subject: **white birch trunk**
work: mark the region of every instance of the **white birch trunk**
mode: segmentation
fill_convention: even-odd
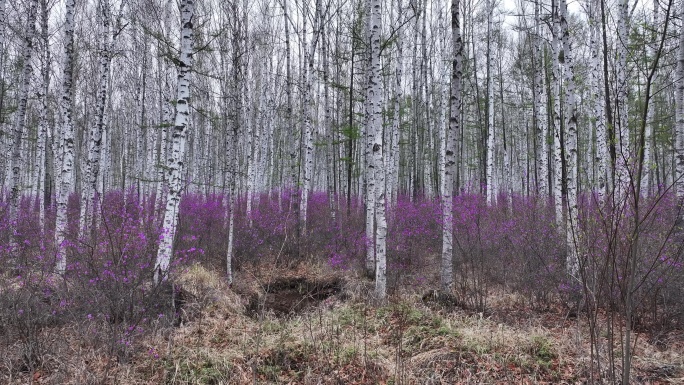
[[[0,47],[5,47],[6,41],[6,32],[5,34],[6,28],[7,19],[6,6],[6,0],[0,0]],[[0,63],[0,71],[4,71],[4,57]]]
[[[643,153],[644,155],[641,186],[641,194],[648,197],[651,193],[653,188],[653,180],[655,165],[653,161],[653,140],[655,121],[655,108],[649,108],[647,112]],[[653,0],[653,17],[651,27],[653,30],[651,34],[650,44],[648,44],[648,56],[650,60],[655,60],[657,45],[657,31],[660,27],[659,12],[659,5],[658,0]],[[658,80],[658,72],[656,68],[651,79],[652,84],[657,88]]]
[[[404,96],[402,83],[403,71],[403,37],[401,29],[397,31],[396,43],[397,47],[397,54],[396,58],[393,62],[395,66],[394,87],[394,111],[391,138],[391,147],[389,158],[390,160],[389,165],[388,178],[390,178],[388,195],[390,195],[390,207],[396,207],[398,199],[399,185],[399,168],[400,154],[399,147],[400,133],[402,121],[401,110],[401,102]],[[397,0],[397,25],[403,24],[403,0]]]
[[[495,141],[494,112],[493,105],[494,96],[493,91],[493,83],[492,76],[493,72],[492,65],[493,65],[491,44],[492,21],[493,7],[491,0],[487,0],[486,6],[487,10],[487,89],[487,133],[488,131],[487,140],[486,173],[486,185],[487,201],[488,205],[492,205],[496,203],[498,190],[497,192],[495,169],[495,150],[496,152]]]
[[[553,96],[554,104],[553,108],[554,132],[554,183],[553,190],[554,194],[555,217],[559,230],[563,228],[564,223],[563,219],[562,172],[561,130],[561,72],[560,57],[561,53],[560,40],[560,23],[558,13],[558,6],[555,5],[553,11],[553,81]]]
[[[539,196],[545,200],[549,197],[548,180],[548,123],[547,119],[548,115],[546,89],[544,85],[544,51],[543,49],[544,41],[541,35],[541,30],[542,22],[540,12],[541,7],[540,0],[535,0],[535,17],[534,60],[535,66],[534,89],[534,104],[537,127],[537,187]]]
[[[447,81],[449,70],[448,66],[449,60],[449,56],[447,52],[446,35],[446,23],[444,14],[439,14],[437,24],[437,33],[439,37],[439,41],[435,50],[435,55],[437,58],[437,68],[433,71],[438,73],[432,76],[431,82],[438,95],[436,109],[431,108],[436,116],[435,123],[438,128],[438,143],[439,147],[437,157],[437,175],[435,176],[439,183],[437,187],[437,195],[440,200],[441,205],[443,202],[446,185],[446,152],[448,136],[447,120],[449,96],[449,85]],[[443,6],[441,0],[434,3],[434,5],[437,9],[442,9]]]
[[[232,263],[234,255],[234,237],[235,217],[237,209],[236,206],[237,186],[238,172],[237,174],[238,164],[237,154],[238,144],[238,121],[235,121],[235,126],[227,136],[226,148],[229,152],[227,155],[228,159],[229,183],[230,187],[228,201],[228,244],[226,254],[226,263],[227,283],[230,285],[233,281],[233,272]],[[227,102],[224,101],[226,110],[228,107]]]
[[[676,154],[675,177],[675,189],[680,207],[684,204],[684,28],[680,28],[679,44],[675,77],[676,81],[675,112],[676,117],[675,134],[675,150]],[[680,220],[684,218],[684,213],[680,210]]]
[[[232,127],[228,127],[225,146],[227,160],[229,192],[227,205],[228,229],[228,244],[226,252],[226,266],[227,280],[228,284],[232,284],[233,280],[233,272],[232,263],[234,256],[234,234],[235,218],[237,210],[236,204],[238,193],[239,171],[238,152],[239,147],[240,117],[241,106],[237,103],[229,103],[229,100],[240,101],[240,88],[238,80],[241,71],[239,54],[240,50],[237,33],[233,32],[232,51],[232,84],[226,81],[223,86],[224,94],[223,101],[224,117],[227,127],[228,117],[228,111],[232,111],[233,118],[232,123]],[[236,8],[233,8],[233,15],[237,20],[237,13]],[[229,77],[227,73],[225,79]]]
[[[312,93],[314,92],[313,87],[312,73],[314,69],[311,63],[306,71],[305,92],[306,92],[303,146],[304,157],[303,162],[303,169],[302,188],[300,200],[300,217],[301,235],[305,235],[307,231],[308,199],[311,190],[313,167],[313,123],[314,105]],[[310,57],[307,61],[313,63],[314,58]]]
[[[167,166],[168,170],[169,189],[163,223],[163,229],[154,270],[154,281],[158,283],[167,276],[173,250],[173,243],[177,226],[183,167],[185,142],[190,111],[189,105],[190,89],[190,72],[193,60],[193,24],[194,0],[181,0],[180,6],[181,14],[181,42],[180,57],[178,63],[177,101],[173,135],[173,143]]]
[[[559,0],[560,19],[563,48],[563,58],[565,66],[565,82],[566,96],[565,100],[566,112],[565,156],[567,171],[566,179],[567,191],[566,241],[567,253],[566,267],[569,275],[579,280],[579,263],[577,247],[578,227],[577,179],[578,175],[578,159],[577,144],[578,140],[574,66],[572,47],[569,34],[567,8],[566,0]]]
[[[292,79],[291,48],[289,27],[290,21],[287,4],[289,0],[283,0],[282,9],[283,7],[285,36],[286,80],[285,88],[286,98],[286,107],[285,116],[286,132],[292,131],[293,136],[298,137],[293,120],[293,102]],[[289,164],[290,168],[289,183],[291,189],[290,196],[290,209],[295,208],[295,211],[299,211],[296,204],[299,186],[297,164],[298,151],[297,140],[290,141],[289,158]],[[298,218],[299,213],[296,214]]]
[[[628,189],[627,185],[629,178],[628,166],[631,158],[629,139],[628,116],[628,103],[627,98],[628,94],[627,71],[627,58],[628,52],[627,47],[629,39],[628,31],[629,17],[628,0],[619,0],[618,5],[618,31],[616,73],[617,91],[616,108],[617,112],[616,123],[616,151],[615,190],[615,198],[616,202],[621,202]]]
[[[384,299],[386,295],[386,241],[387,225],[385,215],[385,171],[383,155],[382,128],[382,113],[383,87],[381,73],[380,48],[381,18],[381,0],[371,0],[370,4],[371,8],[369,23],[370,59],[368,70],[367,96],[366,101],[368,117],[368,131],[374,133],[374,138],[372,150],[372,165],[374,169],[375,189],[375,218],[377,226],[375,236],[375,294],[377,299]],[[369,194],[373,193],[372,189]]]
[[[373,159],[373,149],[375,138],[375,133],[371,124],[371,116],[373,112],[369,96],[370,88],[368,83],[371,78],[371,63],[372,51],[369,52],[368,61],[366,65],[367,76],[366,83],[366,100],[364,106],[364,125],[366,142],[364,155],[365,201],[365,215],[366,257],[365,261],[366,275],[372,278],[376,273],[376,255],[375,232],[375,200],[376,196],[375,191],[375,165]],[[364,5],[367,12],[368,10],[365,28],[365,36],[368,40],[369,47],[370,47],[371,21],[371,14],[370,9],[372,0],[366,0]]]
[[[438,137],[439,147],[437,161],[437,174],[435,178],[438,182],[436,193],[441,202],[444,192],[446,180],[445,176],[446,168],[446,152],[448,137],[448,130],[447,123],[449,96],[450,90],[448,81],[449,67],[449,55],[446,42],[447,38],[446,15],[440,13],[437,23],[437,31],[439,38],[439,42],[435,55],[438,59],[435,71],[436,73],[432,79],[433,87],[438,95],[437,100],[437,108],[432,112],[436,115],[435,124],[438,128]],[[441,10],[443,6],[441,1],[437,1],[434,6]]]
[[[607,184],[608,161],[609,157],[607,137],[607,131],[604,100],[604,85],[603,72],[601,60],[603,48],[602,48],[599,24],[600,0],[590,0],[590,42],[591,60],[590,85],[593,113],[595,121],[596,137],[596,157],[594,161],[596,167],[597,181],[597,196],[599,204],[603,205],[606,200],[608,182]]]
[[[12,223],[17,223],[19,203],[22,188],[20,173],[22,166],[22,138],[26,125],[27,106],[28,102],[29,90],[32,74],[31,58],[32,59],[35,31],[35,26],[37,7],[37,0],[30,0],[26,27],[24,31],[23,42],[21,54],[22,71],[20,81],[17,99],[17,110],[15,118],[11,159],[12,165],[12,174],[10,204],[10,218]]]
[[[88,145],[88,155],[82,193],[80,219],[80,229],[86,237],[92,223],[93,213],[99,194],[97,182],[100,169],[100,163],[104,125],[104,112],[106,108],[110,60],[110,12],[108,0],[99,1],[100,33],[99,82],[96,98],[95,118],[90,130],[90,135]]]
[[[442,236],[441,279],[442,290],[446,292],[453,290],[453,196],[454,175],[456,170],[456,159],[455,155],[458,135],[460,130],[462,64],[463,58],[463,45],[460,24],[460,0],[452,0],[451,7],[452,57],[452,63],[451,82],[449,98],[450,115],[446,146],[443,190],[442,195],[443,199],[442,208],[443,231]]]
[[[134,163],[135,170],[134,172],[137,190],[138,202],[144,202],[146,181],[144,181],[145,171],[145,154],[144,141],[145,137],[144,132],[147,126],[146,121],[146,73],[146,49],[144,45],[139,48],[142,53],[142,64],[140,68],[140,82],[138,88],[138,108],[136,113],[137,127],[135,134],[136,142],[135,146]]]
[[[111,103],[111,99],[105,108],[103,119],[102,142],[101,141],[102,150],[100,164],[100,171],[98,174],[98,191],[104,193],[108,188],[110,186],[109,181],[111,157],[111,139],[108,132]],[[99,225],[101,218],[99,215],[94,215],[95,219],[95,228]],[[108,86],[108,93],[111,93],[111,80]]]
[[[505,104],[503,86],[504,88],[503,79],[504,74],[503,69],[503,58],[501,52],[503,49],[502,34],[499,34],[499,38],[497,50],[500,52],[498,63],[499,77],[499,94],[501,101],[500,112],[501,110],[501,126],[502,136],[501,145],[502,143],[503,171],[501,177],[501,182],[500,186],[506,191],[506,206],[511,214],[512,212],[512,207],[513,185],[512,181],[514,177],[512,166],[512,162],[509,151],[510,145],[513,141],[512,136],[512,129],[506,130],[506,128],[512,126],[512,124],[507,124]]]
[[[73,80],[74,38],[74,26],[75,0],[67,0],[65,14],[65,54],[62,85],[62,94],[60,106],[62,118],[62,126],[59,150],[61,160],[59,181],[60,181],[57,197],[57,203],[55,233],[55,243],[57,248],[56,263],[56,271],[62,275],[66,269],[66,249],[65,234],[67,227],[67,204],[69,195],[73,187],[74,143],[74,131],[72,119],[73,101],[71,96]]]
[[[232,286],[233,280],[233,271],[232,264],[234,253],[234,244],[235,210],[236,199],[235,198],[237,193],[236,190],[235,177],[232,177],[233,181],[232,181],[230,190],[229,201],[228,236],[228,243],[226,257],[226,263],[227,283]]]
[[[9,168],[11,165],[8,160],[7,156],[3,155],[0,159],[2,159],[2,163],[0,166],[0,193],[4,197],[6,192],[5,188],[9,185],[8,176],[9,178]],[[0,49],[4,49],[6,42],[6,27],[7,23],[6,0],[0,0]],[[4,132],[0,137],[0,154],[7,154],[11,150],[10,137],[5,133],[6,129],[3,122],[0,121],[0,132]],[[6,65],[6,55],[4,52],[0,52],[0,73],[4,80]]]
[[[303,149],[304,155],[303,164],[302,193],[301,191],[299,216],[300,228],[300,233],[302,236],[306,235],[307,229],[308,197],[311,190],[313,167],[313,122],[315,111],[315,104],[313,99],[315,76],[315,51],[318,34],[317,27],[320,2],[316,0],[313,32],[313,38],[310,47],[307,47],[306,38],[304,38],[305,63],[304,76],[305,89],[304,108],[304,126]],[[305,30],[304,36],[306,36]]]
[[[40,110],[36,149],[37,153],[35,159],[35,172],[33,178],[35,188],[39,214],[39,222],[41,231],[45,231],[45,201],[44,197],[45,193],[47,137],[48,133],[48,95],[50,76],[49,68],[51,60],[49,46],[49,41],[48,18],[49,18],[47,0],[41,0],[41,40],[43,45],[41,65],[41,70],[40,85],[38,89],[37,96],[41,103]]]
[[[164,164],[167,157],[168,135],[168,129],[171,125],[171,121],[173,112],[173,108],[168,97],[166,96],[166,92],[163,92],[164,100],[162,100],[162,114],[161,131],[159,137],[159,154],[157,168],[157,175],[156,198],[158,202],[157,206],[161,211],[163,201],[162,196],[166,183],[166,176]]]
[[[250,48],[248,14],[248,0],[243,0],[242,28],[242,43],[243,57],[241,63],[243,67],[242,74],[242,108],[241,112],[242,116],[241,120],[245,126],[246,132],[246,211],[246,215],[250,228],[253,224],[251,216],[253,203],[255,176],[255,167],[257,155],[255,150],[257,147],[255,143],[254,133],[258,133],[258,127],[252,124],[251,109],[251,96],[250,65]]]
[[[330,71],[327,39],[322,46],[323,75],[324,113],[323,125],[326,138],[326,149],[325,153],[326,161],[326,178],[330,213],[333,223],[336,219],[336,192],[337,185],[335,177],[336,173],[334,166],[334,151],[336,146],[334,136],[332,117],[332,107],[329,82],[329,73]],[[326,36],[324,29],[326,25],[322,25],[321,30],[321,34],[325,40]]]

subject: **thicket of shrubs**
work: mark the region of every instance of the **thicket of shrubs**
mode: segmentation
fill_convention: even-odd
[[[642,204],[638,242],[635,248],[634,213],[628,205],[600,207],[590,195],[581,199],[579,248],[582,267],[582,284],[566,275],[566,237],[555,221],[552,204],[532,197],[500,197],[498,205],[488,206],[480,195],[462,195],[454,197],[455,260],[457,283],[455,295],[462,306],[486,311],[488,290],[493,287],[517,292],[535,307],[549,307],[560,299],[579,299],[582,306],[619,307],[627,289],[635,291],[636,322],[645,327],[679,327],[684,313],[681,230],[675,226],[678,212],[675,198],[665,194]],[[93,233],[78,236],[79,197],[72,196],[69,207],[68,265],[65,276],[54,275],[54,209],[48,208],[43,230],[33,200],[22,200],[18,222],[10,224],[6,200],[0,204],[0,347],[10,353],[12,369],[30,371],[44,364],[51,348],[44,337],[44,330],[71,323],[92,341],[125,361],[143,335],[178,320],[172,294],[179,289],[169,284],[156,286],[150,281],[160,232],[160,210],[153,196],[140,201],[135,192],[109,191],[102,199]],[[344,199],[336,200],[331,207],[328,194],[312,194],[306,234],[297,234],[297,215],[291,211],[290,191],[262,195],[248,219],[244,212],[244,202],[240,200],[235,229],[235,266],[238,276],[245,265],[275,258],[285,263],[301,257],[324,260],[334,269],[361,270],[366,246],[363,204],[355,199],[348,208]],[[388,211],[388,268],[391,292],[407,288],[425,290],[438,287],[438,258],[441,248],[441,211],[438,199],[412,201],[402,196],[396,206]],[[217,195],[204,196],[191,194],[182,197],[173,269],[184,268],[190,262],[200,262],[215,269],[224,270],[227,244],[227,198]],[[634,286],[624,286],[624,274],[630,274],[628,258],[635,250],[638,254]]]

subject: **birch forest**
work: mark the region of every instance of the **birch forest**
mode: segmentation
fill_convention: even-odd
[[[684,9],[682,0],[13,0],[0,0],[0,353],[0,384],[441,384],[520,383],[659,384],[684,382]]]

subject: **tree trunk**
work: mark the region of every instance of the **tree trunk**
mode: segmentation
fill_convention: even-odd
[[[22,166],[22,153],[21,148],[22,144],[21,140],[25,130],[29,89],[32,75],[32,70],[31,61],[33,52],[34,40],[36,30],[35,25],[38,0],[31,0],[28,11],[27,22],[23,38],[24,41],[21,53],[22,58],[21,62],[22,66],[21,78],[18,93],[17,109],[13,132],[12,159],[12,183],[10,201],[10,214],[11,222],[16,224],[18,217],[19,202],[22,188],[21,183],[20,173]]]
[[[387,182],[389,207],[396,207],[399,189],[398,190],[399,154],[399,134],[401,127],[401,101],[403,97],[402,83],[403,63],[403,45],[401,27],[403,20],[402,0],[397,0],[396,5],[397,16],[396,23],[399,29],[395,31],[396,38],[397,53],[391,64],[394,68],[394,86],[393,109],[393,115],[390,138],[391,147],[388,156],[388,167],[387,171],[388,183]],[[393,0],[392,4],[395,4]]]
[[[182,186],[182,178],[185,144],[190,108],[189,102],[190,92],[190,75],[193,59],[193,26],[194,0],[181,0],[180,6],[181,14],[181,43],[180,56],[178,62],[178,75],[176,111],[173,132],[172,150],[169,156],[167,165],[168,169],[167,175],[169,183],[169,189],[164,216],[162,235],[155,265],[154,280],[157,283],[166,278],[171,260],[178,218],[178,211]]]
[[[631,157],[630,151],[628,117],[628,104],[627,61],[628,52],[627,47],[629,39],[628,29],[629,21],[629,6],[627,0],[619,0],[618,7],[618,22],[617,61],[615,67],[617,87],[616,103],[617,115],[616,156],[615,185],[615,198],[616,202],[620,202],[624,199],[628,188],[629,178],[629,173],[628,168]]]
[[[676,99],[675,97],[676,106],[675,110],[676,116],[675,131],[676,141],[675,145],[676,153],[676,177],[675,188],[680,206],[684,204],[684,28],[680,28],[679,44],[676,71],[675,75],[676,83]],[[680,215],[684,220],[684,210],[680,210]]]
[[[49,111],[48,102],[48,96],[50,77],[49,71],[51,58],[49,47],[49,31],[48,27],[49,11],[47,0],[41,0],[41,41],[43,45],[42,49],[40,85],[38,89],[37,96],[41,103],[37,136],[35,164],[35,173],[33,178],[33,182],[36,186],[36,196],[33,198],[37,200],[39,215],[39,222],[41,231],[45,231],[45,192],[47,151],[48,121],[48,115]]]
[[[374,135],[372,150],[372,166],[374,170],[375,188],[375,219],[376,223],[375,244],[375,294],[377,299],[384,299],[386,295],[386,241],[387,225],[385,217],[385,196],[386,192],[385,181],[385,171],[383,155],[382,114],[383,88],[381,70],[380,52],[381,12],[381,0],[371,0],[371,10],[369,24],[370,56],[370,62],[368,68],[368,79],[366,101],[366,109],[368,116],[368,132]],[[367,192],[372,195],[373,190]]]
[[[554,194],[555,218],[560,230],[564,224],[563,219],[563,160],[561,143],[562,137],[561,112],[561,76],[562,70],[560,62],[561,49],[560,42],[560,22],[558,14],[558,9],[557,0],[553,7],[553,86],[553,109],[554,131]]]
[[[644,141],[643,156],[644,158],[641,191],[642,195],[647,196],[651,194],[653,187],[653,178],[655,166],[653,159],[653,141],[655,121],[654,108],[649,108],[646,120],[646,128]],[[652,29],[650,43],[648,46],[648,56],[651,61],[656,60],[657,48],[657,31],[660,26],[659,13],[659,4],[658,0],[653,0],[653,17],[651,25]],[[658,72],[656,67],[651,80],[652,84],[657,87]]]
[[[80,229],[86,237],[92,223],[93,212],[96,205],[99,193],[97,187],[97,182],[100,169],[100,161],[102,145],[102,138],[104,126],[104,113],[107,101],[108,84],[110,60],[110,9],[108,0],[101,0],[99,3],[100,33],[99,82],[96,97],[96,103],[94,123],[91,127],[88,148],[88,156],[82,194],[80,218]]]
[[[463,47],[460,24],[460,0],[452,0],[451,7],[452,56],[452,68],[449,100],[450,114],[446,145],[443,191],[442,196],[442,204],[443,234],[441,268],[441,283],[443,291],[450,292],[453,288],[453,193],[455,166],[455,155],[457,139],[460,129],[462,65],[463,57]]]
[[[367,18],[365,35],[368,40],[370,49],[366,66],[367,79],[364,109],[364,124],[366,141],[365,152],[365,185],[366,189],[365,200],[365,213],[366,257],[365,261],[366,273],[367,277],[373,277],[376,273],[377,264],[376,259],[375,229],[376,207],[375,200],[376,196],[375,192],[376,188],[375,183],[375,164],[373,158],[373,149],[375,142],[375,128],[371,123],[373,111],[372,101],[370,97],[371,88],[369,83],[372,78],[372,74],[371,63],[372,59],[371,22],[369,13]],[[365,0],[365,9],[370,10],[371,4],[371,0]]]
[[[578,183],[577,179],[578,175],[577,132],[577,120],[575,86],[574,63],[567,18],[567,7],[566,0],[559,0],[560,22],[563,50],[563,60],[565,68],[565,85],[566,95],[565,99],[566,115],[565,146],[567,200],[566,233],[567,258],[566,265],[568,273],[574,278],[579,279],[579,264],[577,246],[579,223],[577,196]]]
[[[547,96],[545,91],[544,82],[545,77],[543,39],[541,35],[541,30],[542,22],[540,13],[541,11],[541,0],[535,0],[535,25],[534,54],[533,59],[535,67],[534,88],[534,106],[536,119],[537,153],[537,186],[539,197],[546,201],[549,195],[548,182],[548,126]]]
[[[605,204],[608,182],[607,184],[608,161],[609,157],[608,150],[604,97],[603,93],[603,73],[600,60],[602,48],[600,41],[600,35],[598,14],[601,0],[592,0],[590,6],[590,14],[589,18],[590,30],[591,69],[590,88],[592,90],[593,112],[595,121],[596,139],[596,157],[594,160],[596,166],[597,182],[597,197],[600,205]]]
[[[487,14],[487,72],[487,77],[486,81],[487,85],[487,137],[486,184],[487,204],[491,205],[495,204],[497,199],[497,190],[495,172],[496,165],[495,154],[496,150],[493,103],[494,99],[493,88],[493,82],[492,78],[493,72],[492,63],[493,65],[491,44],[493,8],[492,0],[487,0],[486,6]]]
[[[301,236],[306,236],[307,226],[308,200],[312,187],[313,159],[313,130],[314,132],[313,122],[316,109],[314,101],[314,89],[313,84],[315,81],[315,55],[318,39],[320,35],[319,25],[320,19],[321,5],[320,0],[316,0],[315,7],[314,24],[312,28],[313,35],[310,47],[304,46],[305,52],[305,60],[304,77],[305,81],[304,122],[304,132],[303,145],[304,149],[303,170],[303,184],[301,193],[299,210],[300,232]]]
[[[74,129],[72,119],[73,102],[72,95],[74,56],[74,28],[75,0],[66,0],[65,31],[65,54],[62,87],[62,94],[60,107],[62,118],[62,126],[59,150],[61,159],[60,182],[57,197],[57,203],[55,233],[55,243],[57,248],[56,265],[56,271],[62,275],[66,269],[66,253],[67,245],[65,238],[67,227],[67,204],[69,195],[73,187],[74,145]]]

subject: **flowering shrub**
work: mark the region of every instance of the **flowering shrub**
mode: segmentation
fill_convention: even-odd
[[[454,262],[457,294],[463,303],[479,309],[486,308],[486,295],[493,284],[517,292],[536,306],[548,306],[557,295],[583,296],[599,306],[616,306],[628,288],[625,277],[631,273],[638,323],[683,321],[684,305],[679,291],[684,282],[681,231],[675,224],[680,215],[675,196],[665,194],[644,201],[638,213],[627,203],[600,206],[593,195],[580,196],[578,244],[583,285],[566,275],[566,233],[556,222],[552,203],[542,198],[500,195],[497,205],[489,206],[481,195],[469,194],[453,197]],[[17,223],[10,223],[6,196],[0,203],[0,295],[0,322],[9,331],[4,335],[24,341],[26,367],[40,364],[40,329],[71,320],[87,325],[89,331],[124,359],[141,336],[160,324],[173,322],[177,315],[171,300],[175,289],[169,285],[152,285],[151,276],[160,237],[162,211],[154,196],[140,197],[133,189],[125,192],[114,190],[102,195],[91,231],[79,235],[79,198],[72,194],[68,205],[67,271],[64,276],[53,275],[55,250],[54,239],[55,207],[47,206],[42,227],[34,199],[22,198]],[[310,196],[306,232],[298,231],[297,193],[285,190],[257,198],[248,217],[244,197],[235,200],[235,268],[275,256],[284,262],[304,256],[324,260],[334,269],[363,269],[366,244],[374,241],[365,239],[365,213],[362,199],[354,198],[348,208],[344,199],[320,192]],[[442,208],[438,199],[416,199],[400,196],[396,207],[388,207],[387,263],[390,289],[400,287],[436,287],[442,243]],[[198,261],[216,269],[225,270],[229,199],[221,195],[186,194],[181,200],[172,269],[182,269],[190,261]],[[637,254],[633,269],[628,261]]]

